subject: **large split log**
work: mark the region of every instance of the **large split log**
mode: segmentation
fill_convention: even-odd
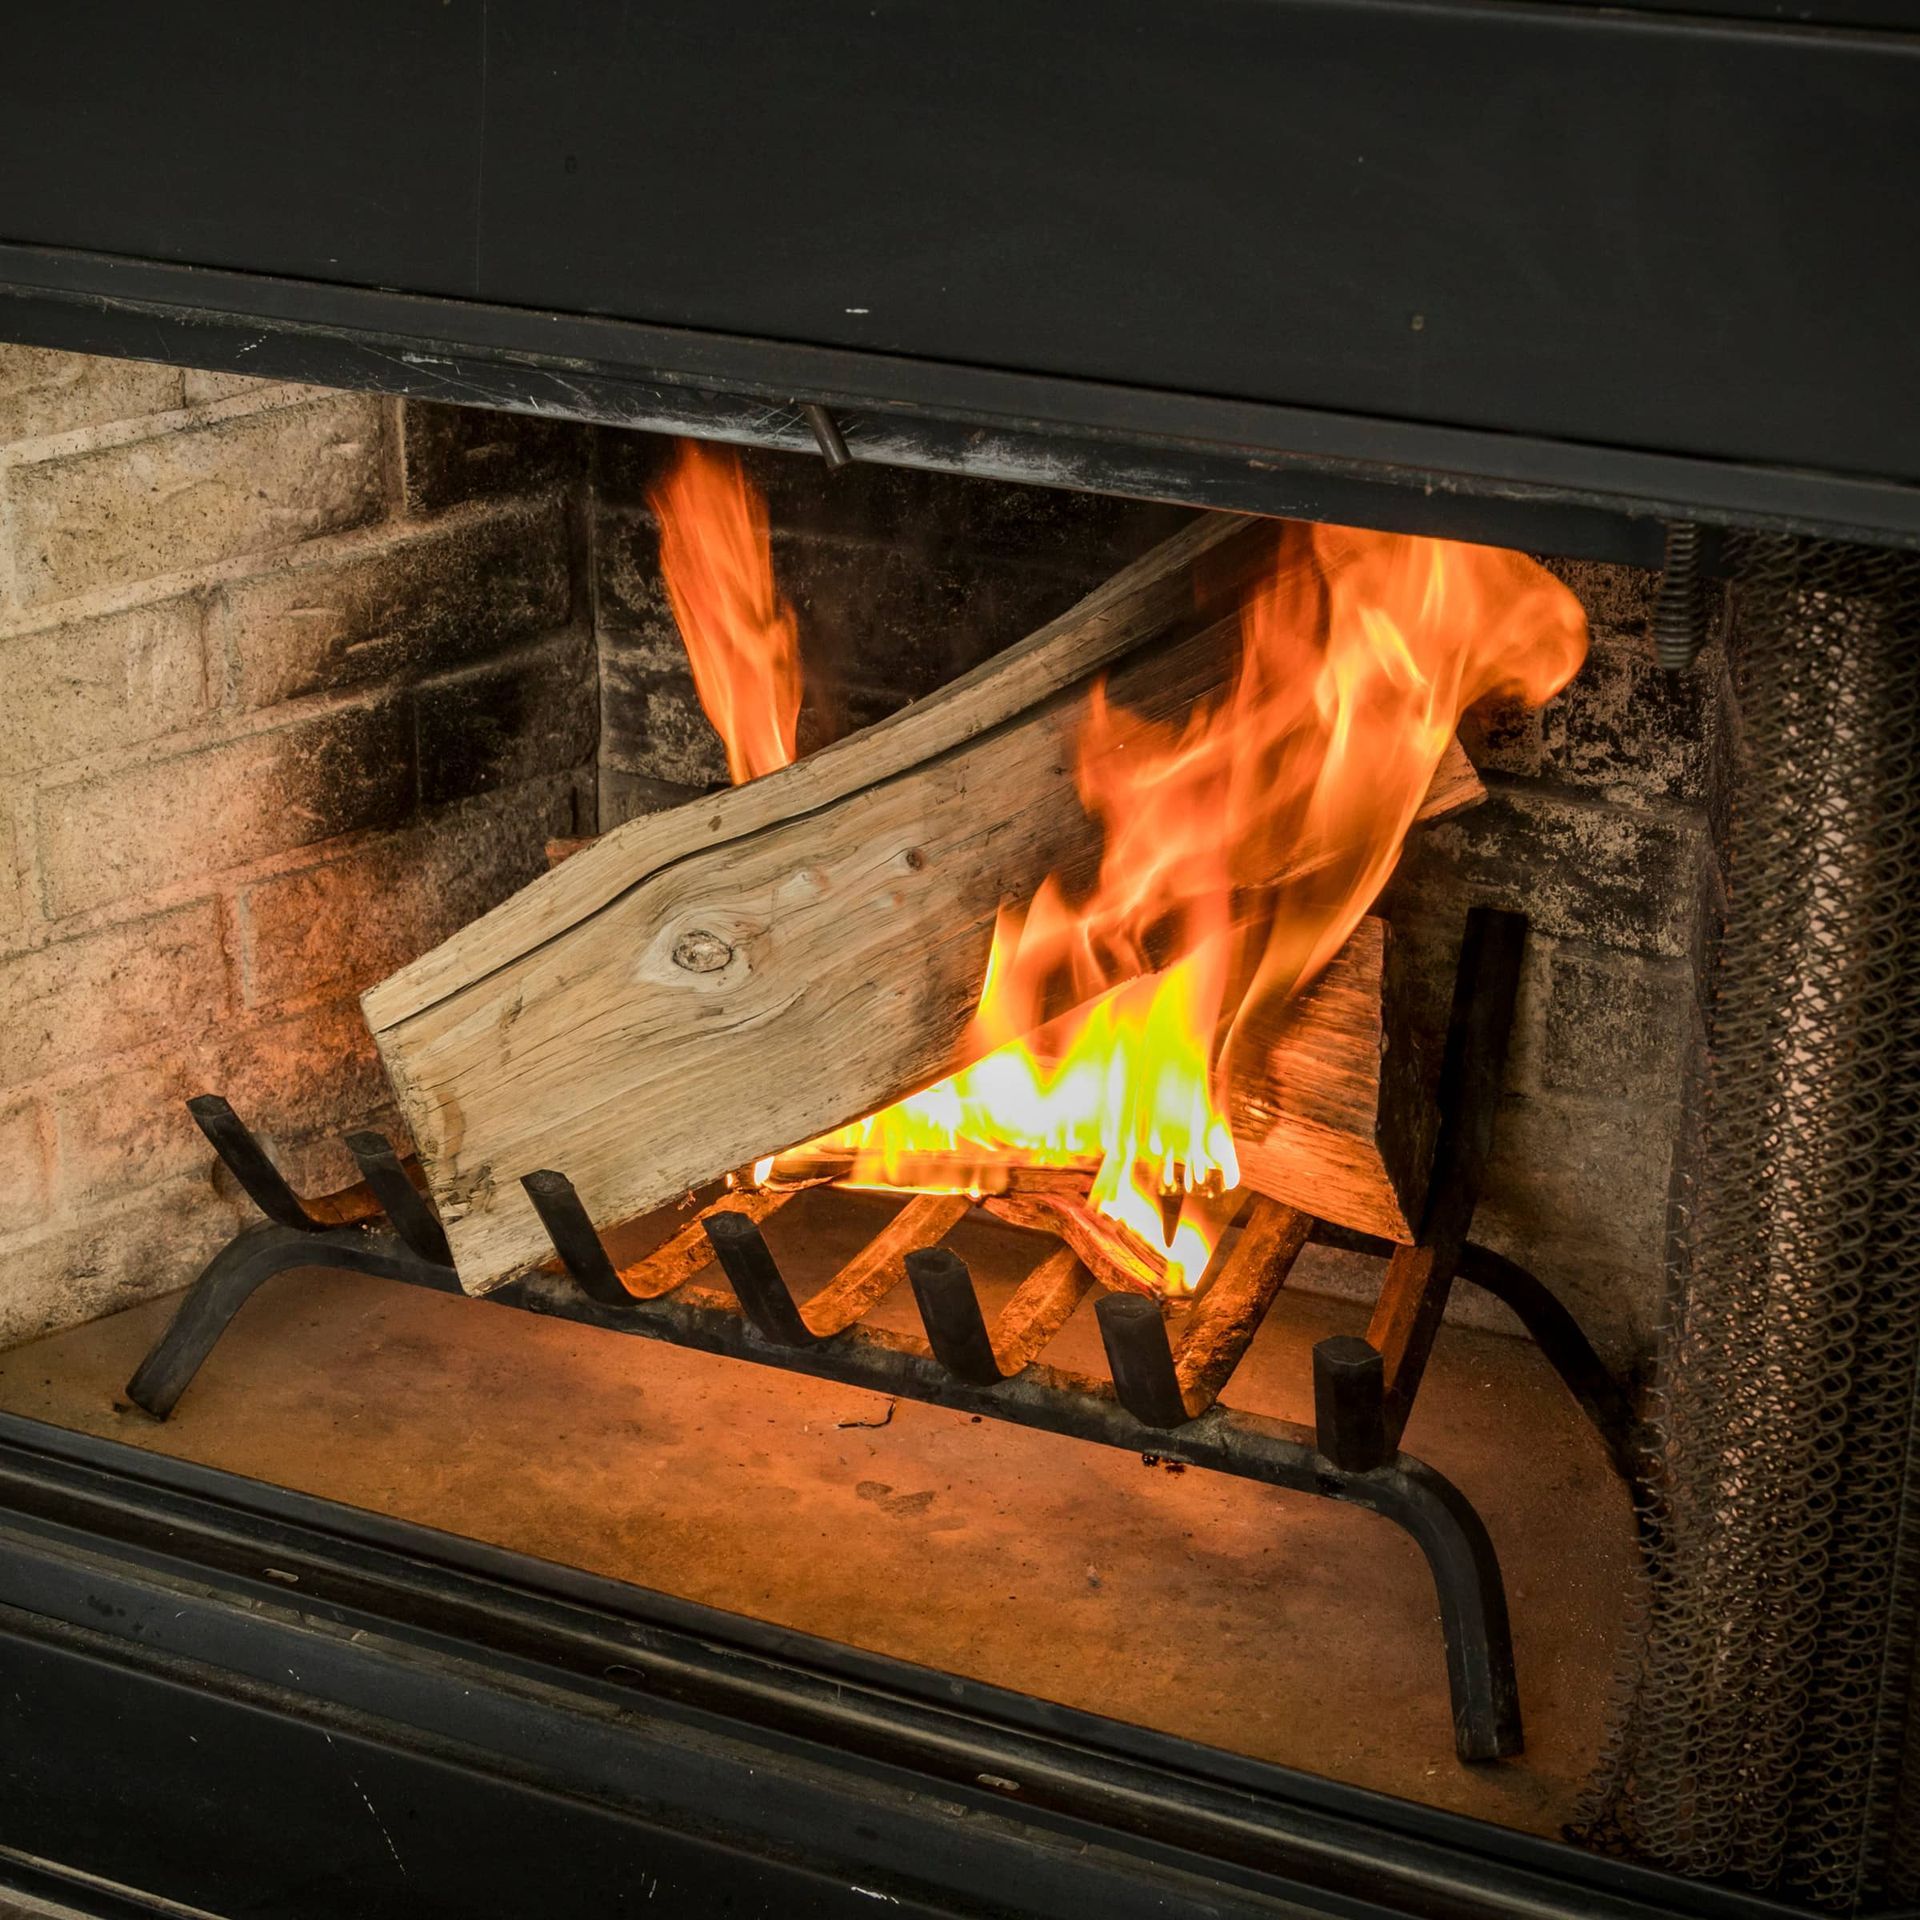
[[[482,1293],[549,1250],[519,1177],[548,1166],[568,1174],[594,1218],[612,1224],[742,1164],[871,1112],[949,1070],[975,1002],[997,909],[1028,898],[1049,871],[1082,885],[1098,865],[1099,836],[1075,799],[1070,772],[1092,679],[1104,672],[1119,703],[1167,719],[1224,687],[1235,663],[1231,607],[1241,581],[1272,560],[1272,533],[1260,524],[1222,515],[1196,522],[1025,641],[903,713],[762,780],[614,830],[364,997],[364,1008],[417,1145],[465,1287]],[[1428,814],[1471,803],[1481,789],[1457,749],[1435,779]],[[1223,598],[1196,611],[1195,567]]]
[[[1239,1031],[1230,1057],[1227,1098],[1243,1185],[1311,1215],[1405,1243],[1417,1233],[1437,1131],[1438,1050],[1413,1020],[1385,921],[1368,916],[1313,984],[1295,1001],[1256,1007]]]

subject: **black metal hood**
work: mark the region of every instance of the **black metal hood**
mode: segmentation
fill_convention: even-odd
[[[1920,34],[1879,1],[1629,9],[1489,0],[1115,0],[1094,10],[1053,0],[813,0],[808,6],[638,7],[609,0],[336,0],[263,9],[210,0],[181,11],[103,1],[21,14],[0,73],[0,337],[803,445],[802,400],[834,407],[852,453],[1203,501],[1433,526],[1477,501],[1480,531],[1654,558],[1658,515],[1920,541],[1920,364],[1910,346],[1920,281]]]

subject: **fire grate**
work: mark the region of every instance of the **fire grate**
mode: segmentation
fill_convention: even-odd
[[[570,1181],[558,1171],[533,1172],[522,1182],[558,1254],[475,1303],[508,1306],[829,1379],[1355,1505],[1398,1525],[1422,1548],[1437,1589],[1458,1756],[1476,1762],[1519,1753],[1523,1740],[1504,1587],[1494,1548],[1478,1512],[1441,1474],[1399,1448],[1455,1278],[1489,1290],[1515,1313],[1627,1473],[1634,1443],[1629,1403],[1567,1310],[1527,1270],[1467,1239],[1491,1138],[1526,929],[1521,916],[1476,908],[1468,920],[1443,1066],[1434,1188],[1418,1244],[1399,1246],[1331,1226],[1261,1197],[1251,1202],[1236,1238],[1209,1268],[1176,1345],[1159,1301],[1115,1291],[1095,1303],[1110,1380],[1049,1366],[1038,1357],[1095,1283],[1068,1247],[1041,1260],[989,1326],[965,1261],[940,1242],[970,1208],[966,1196],[918,1195],[810,1300],[797,1302],[760,1228],[791,1192],[730,1193],[637,1264],[617,1269]],[[443,1230],[388,1141],[375,1132],[348,1137],[363,1183],[326,1199],[302,1199],[223,1098],[206,1095],[188,1103],[195,1121],[265,1217],[215,1255],[128,1386],[128,1398],[156,1418],[166,1419],[247,1297],[276,1272],[331,1267],[460,1294]],[[1234,1410],[1220,1399],[1309,1238],[1385,1256],[1388,1268],[1366,1338],[1336,1335],[1313,1348],[1314,1426]],[[924,1340],[864,1322],[904,1279],[918,1306]],[[717,1260],[728,1288],[700,1285],[698,1275]]]

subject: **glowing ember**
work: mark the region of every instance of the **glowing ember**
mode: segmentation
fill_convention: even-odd
[[[661,569],[702,704],[723,740],[734,784],[774,771],[793,760],[801,687],[795,616],[774,585],[766,505],[746,477],[736,453],[681,441],[675,468],[649,495],[661,527]]]
[[[1498,691],[1539,703],[1567,683],[1585,655],[1585,617],[1571,593],[1531,560],[1504,550],[1336,527],[1276,524],[1276,564],[1241,605],[1241,662],[1230,692],[1169,726],[1114,708],[1096,686],[1078,745],[1076,780],[1082,803],[1103,828],[1102,866],[1089,894],[1076,902],[1051,878],[1024,911],[1002,914],[960,1072],[806,1149],[851,1160],[845,1183],[897,1190],[1003,1191],[1009,1166],[1079,1169],[1090,1177],[1090,1203],[1162,1264],[1169,1292],[1194,1286],[1232,1214],[1238,1168],[1224,1100],[1236,1021],[1261,1000],[1297,993],[1342,947],[1386,880],[1464,708]],[[791,655],[753,633],[739,632],[714,653],[750,679],[760,658],[791,677]],[[736,758],[727,716],[755,706],[757,688],[735,684],[720,698],[702,697]]]

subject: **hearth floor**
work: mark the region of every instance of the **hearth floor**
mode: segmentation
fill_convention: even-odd
[[[363,1278],[311,1272],[273,1280],[248,1304],[166,1425],[126,1407],[120,1390],[175,1305],[164,1299],[0,1354],[0,1407],[417,1522],[1367,1787],[1543,1833],[1558,1829],[1594,1755],[1634,1555],[1627,1503],[1594,1436],[1541,1359],[1521,1340],[1464,1326],[1445,1329],[1405,1445],[1452,1478],[1487,1518],[1507,1576],[1527,1737],[1524,1757],[1486,1768],[1455,1762],[1432,1586],[1415,1546],[1382,1521],[1332,1504],[903,1401],[633,1338]],[[1306,1353],[1315,1339],[1365,1326],[1357,1303],[1289,1286],[1226,1396],[1248,1410],[1311,1419]],[[990,1305],[1018,1271],[995,1276],[1023,1243],[1004,1229],[969,1220],[955,1235]],[[815,1241],[829,1260],[886,1216],[839,1195]],[[1048,1353],[1054,1363],[1100,1371],[1097,1331],[1086,1303]],[[910,1326],[912,1301],[897,1295],[875,1318]],[[1309,1248],[1295,1279],[1335,1258]]]

